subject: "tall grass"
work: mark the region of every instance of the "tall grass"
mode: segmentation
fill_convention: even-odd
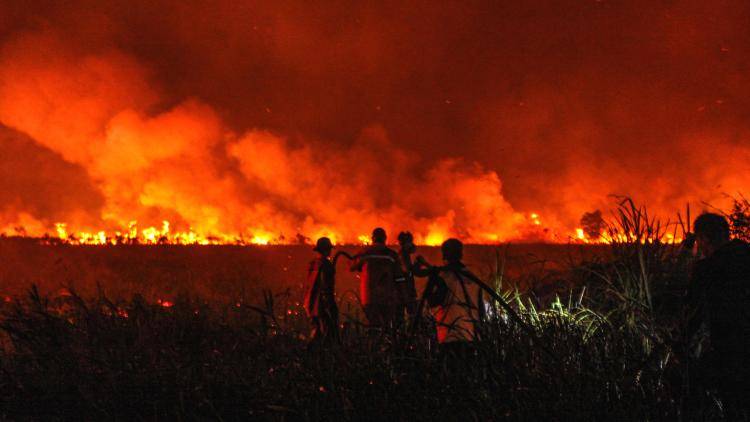
[[[500,419],[595,420],[614,415],[624,418],[653,419],[672,415],[675,409],[658,404],[670,394],[654,378],[637,374],[627,353],[631,339],[591,323],[581,312],[559,303],[549,310],[527,309],[521,313],[540,333],[536,340],[499,315],[484,324],[475,359],[456,372],[425,335],[412,336],[399,332],[383,336],[356,325],[344,332],[341,346],[324,349],[308,349],[298,329],[288,328],[296,322],[272,317],[244,307],[211,308],[200,302],[183,299],[170,308],[133,301],[112,306],[103,298],[86,302],[74,295],[56,308],[32,293],[27,299],[8,307],[2,327],[11,343],[2,356],[3,380],[0,386],[5,417],[112,419],[195,418],[234,419],[253,416],[274,419],[429,419],[439,416],[475,420]],[[538,339],[543,339],[561,358],[554,361],[539,349]]]

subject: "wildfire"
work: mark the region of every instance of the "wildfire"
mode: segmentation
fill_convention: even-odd
[[[637,241],[639,240],[639,236],[633,233],[611,232],[605,231],[599,234],[599,236],[592,238],[581,228],[575,228],[575,236],[571,236],[571,240],[578,243],[593,244],[607,244],[620,242],[621,243]],[[683,241],[683,237],[669,232],[665,232],[659,236],[659,241],[668,244],[678,244]],[[641,236],[640,238],[640,242],[645,242],[648,240],[653,240],[653,238],[648,236]]]
[[[440,232],[431,232],[424,238],[424,243],[429,246],[439,246],[446,238],[445,234],[444,234]]]
[[[587,239],[585,235],[584,230],[581,228],[576,228],[576,239],[580,241],[586,241]]]
[[[73,233],[69,232],[67,223],[56,223],[55,228],[57,240],[67,244],[80,245],[103,245],[136,244],[154,245],[159,244],[204,245],[229,244],[243,244],[266,245],[273,243],[275,237],[272,233],[264,231],[257,231],[249,240],[240,236],[235,236],[223,234],[215,235],[205,235],[197,233],[191,229],[186,232],[170,230],[170,222],[165,220],[160,228],[152,226],[139,230],[137,221],[130,221],[126,230],[110,232],[102,230],[93,232],[81,231]]]
[[[371,243],[371,239],[369,235],[363,234],[364,235],[359,235],[358,238],[359,242],[364,245],[370,245]]]
[[[334,244],[347,243],[369,245],[371,241],[369,234],[359,234],[354,242],[342,242],[340,235],[333,230],[327,229],[319,230],[309,236],[299,235],[295,238],[287,238],[280,234],[264,230],[249,230],[252,236],[245,236],[225,234],[202,234],[191,229],[187,231],[172,231],[170,222],[165,220],[160,227],[152,226],[140,229],[136,221],[130,221],[126,230],[108,231],[104,230],[92,231],[70,231],[67,223],[55,223],[56,238],[50,238],[63,243],[75,245],[103,245],[136,244],[150,245],[165,244],[198,245],[239,244],[263,245],[301,243],[310,243],[319,237],[326,236],[330,238]],[[439,246],[444,240],[455,235],[451,234],[450,230],[437,223],[430,225],[427,234],[415,233],[417,243],[431,246]],[[500,242],[504,240],[500,233],[494,232],[475,233],[475,239],[470,239],[469,243],[491,244]],[[530,227],[538,227],[542,225],[538,214],[533,214],[533,218],[529,221]],[[544,241],[554,241],[551,239],[537,239]]]
[[[591,82],[585,76],[619,58],[634,66],[650,66],[649,57],[582,55],[576,70],[559,72],[546,57],[530,56],[511,71],[505,60],[509,49],[528,50],[527,36],[465,31],[470,25],[460,25],[460,38],[478,49],[454,49],[452,24],[435,33],[435,54],[401,57],[389,37],[400,31],[382,32],[377,19],[356,28],[357,37],[344,30],[330,34],[331,23],[351,14],[331,14],[331,22],[312,14],[256,13],[253,19],[270,23],[245,26],[243,13],[197,13],[199,25],[186,31],[184,19],[154,20],[107,6],[88,11],[87,2],[63,2],[73,9],[11,7],[12,23],[0,38],[0,162],[4,177],[0,205],[0,234],[46,238],[53,242],[84,245],[155,244],[233,244],[262,245],[310,243],[325,235],[336,244],[362,244],[373,227],[384,226],[393,242],[399,230],[410,230],[418,244],[437,245],[452,236],[469,243],[525,242],[594,243],[609,240],[578,220],[583,212],[605,207],[609,193],[631,194],[665,217],[684,202],[706,202],[723,209],[722,192],[744,192],[750,184],[750,151],[743,111],[745,84],[707,99],[703,86],[726,86],[727,78],[706,64],[717,58],[711,49],[689,50],[696,45],[717,45],[729,69],[744,64],[744,54],[714,41],[667,43],[678,59],[658,73],[659,103],[650,94],[653,82],[637,75],[605,74]],[[578,52],[598,35],[588,30],[564,46]],[[415,22],[400,22],[408,35],[418,34],[426,20],[418,13]],[[649,37],[643,51],[661,51],[670,37]],[[620,51],[622,36],[599,37],[607,51]],[[463,94],[435,103],[436,84]],[[695,89],[671,92],[688,74],[709,84],[687,84]],[[397,37],[409,52],[423,43],[423,36]],[[558,47],[558,33],[535,36],[533,42]],[[402,101],[412,73],[427,77]],[[205,37],[218,25],[230,33],[225,37]],[[549,89],[550,72],[560,77],[559,89]],[[381,72],[406,62],[409,72]],[[498,78],[516,89],[494,89]],[[715,31],[692,31],[701,36],[716,36]],[[90,32],[106,21],[108,30]],[[169,50],[169,60],[162,59],[160,49]],[[707,161],[707,152],[723,159]]]
[[[346,238],[333,228],[320,227],[307,234],[298,233],[295,237],[290,237],[264,229],[249,228],[246,235],[219,233],[201,233],[190,228],[186,231],[174,231],[169,221],[164,220],[160,227],[154,226],[140,228],[137,221],[133,220],[122,230],[73,231],[67,223],[59,222],[54,225],[56,237],[44,236],[48,242],[76,245],[111,245],[130,244],[153,245],[164,244],[187,245],[219,245],[224,244],[247,245],[260,245],[313,243],[318,237],[328,236],[334,244],[358,244],[367,245],[371,243],[370,235],[361,234],[351,239]],[[521,241],[538,241],[550,243],[603,243],[622,242],[634,239],[634,234],[612,233],[605,231],[592,237],[584,228],[578,227],[569,232],[552,229],[545,224],[540,214],[531,213],[519,217],[521,222],[516,238]],[[438,246],[449,237],[457,237],[469,243],[484,244],[493,244],[510,240],[499,231],[472,232],[470,238],[456,234],[452,228],[450,221],[438,220],[428,225],[426,233],[415,232],[416,243],[431,246]],[[660,241],[667,243],[678,243],[682,241],[682,237],[670,232],[661,235]]]
[[[62,223],[56,223],[55,226],[57,234],[59,239],[64,241],[68,239],[66,224]]]
[[[255,236],[251,239],[250,243],[260,245],[267,245],[270,243],[271,239],[267,236]]]

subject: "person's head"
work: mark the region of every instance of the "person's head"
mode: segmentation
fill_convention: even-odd
[[[322,237],[317,240],[316,245],[313,250],[326,257],[330,256],[333,246],[331,240],[327,237]]]
[[[379,227],[373,230],[371,238],[373,243],[376,244],[385,244],[387,237],[386,232],[383,228]]]
[[[703,213],[695,219],[693,226],[699,253],[705,256],[710,256],[717,249],[729,241],[730,235],[729,225],[725,217],[714,213]]]
[[[407,231],[403,231],[399,233],[398,238],[399,245],[401,246],[402,250],[409,252],[414,252],[416,248],[415,247],[413,239],[413,235]]]
[[[450,238],[442,243],[441,249],[444,261],[448,263],[456,263],[461,261],[463,257],[463,245],[461,241],[454,238]]]

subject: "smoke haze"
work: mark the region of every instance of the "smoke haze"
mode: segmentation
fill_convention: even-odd
[[[174,227],[202,232],[268,236],[282,242],[325,235],[353,243],[377,224],[392,230],[412,229],[420,241],[432,243],[453,234],[475,242],[523,239],[565,240],[584,212],[610,206],[609,194],[627,194],[667,217],[688,202],[722,204],[724,193],[746,192],[750,177],[750,5],[740,1],[702,1],[460,2],[358,3],[152,1],[106,2],[4,2],[0,12],[0,231],[38,235],[53,230],[57,221],[81,230],[120,229],[131,221],[158,226],[167,219]]]

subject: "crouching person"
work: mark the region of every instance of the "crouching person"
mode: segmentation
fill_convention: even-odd
[[[323,341],[327,343],[338,340],[338,327],[339,313],[335,298],[335,268],[330,258],[333,246],[329,238],[322,237],[317,240],[316,246],[312,249],[317,253],[316,258],[309,264],[307,279],[308,286],[304,302],[304,306],[312,325],[311,338],[311,344]]]
[[[431,267],[430,276],[425,292],[425,297],[432,310],[435,319],[438,342],[447,355],[450,367],[466,365],[474,353],[474,343],[477,338],[477,326],[482,317],[484,309],[483,291],[477,282],[478,278],[469,271],[462,261],[463,255],[463,245],[459,240],[451,238],[445,241],[441,246],[444,263],[442,267]]]

